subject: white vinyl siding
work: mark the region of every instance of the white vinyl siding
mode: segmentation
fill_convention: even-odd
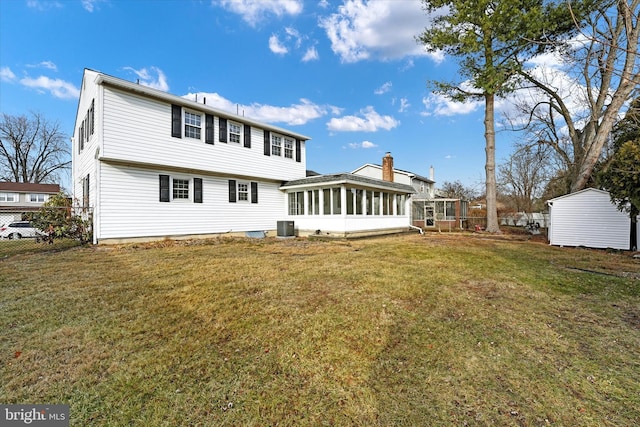
[[[163,203],[158,201],[158,174],[173,175],[170,171],[137,168],[103,163],[101,177],[101,198],[100,225],[96,231],[98,241],[102,239],[195,235],[263,230],[275,230],[278,222],[284,215],[283,204],[286,196],[279,189],[280,183],[259,182],[259,204],[247,203],[228,203],[228,177],[203,176],[203,203]]]
[[[95,79],[98,73],[86,69],[83,79],[81,97],[79,101],[74,131],[72,153],[73,199],[79,201],[83,201],[83,180],[90,175],[89,206],[93,207],[97,205],[98,197],[96,190],[97,182],[95,178],[98,167],[96,155],[102,153],[103,125],[102,113],[103,99],[101,87],[95,84]],[[91,107],[92,101],[94,106],[93,113],[93,134],[89,135],[89,139],[84,141],[82,150],[80,150],[80,139],[79,130],[87,112]]]
[[[621,212],[611,203],[609,193],[599,190],[588,189],[551,200],[549,238],[551,244],[561,246],[582,246],[596,248],[611,248],[628,250],[630,245],[630,219],[628,214]]]
[[[256,126],[250,126],[252,148],[244,147],[242,139],[239,144],[219,143],[219,116],[214,117],[215,144],[207,144],[202,140],[187,138],[172,138],[171,133],[171,104],[133,95],[105,86],[104,95],[104,148],[100,154],[100,159],[142,164],[164,165],[173,168],[195,169],[215,173],[244,176],[277,181],[284,181],[304,177],[306,173],[305,141],[301,142],[301,162],[293,161],[282,156],[265,156],[262,144],[255,142],[264,140],[263,129]],[[232,122],[228,121],[227,129]]]

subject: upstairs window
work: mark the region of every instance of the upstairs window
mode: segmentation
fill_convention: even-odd
[[[229,142],[238,144],[241,142],[242,138],[242,133],[243,127],[241,124],[229,121],[228,123],[229,141]]]
[[[48,199],[47,195],[43,194],[29,194],[29,202],[36,203],[43,203]]]
[[[288,138],[284,138],[284,157],[287,158],[292,159],[293,157],[293,150],[294,142],[293,140]]]
[[[271,135],[271,143],[272,147],[271,151],[271,155],[276,156],[281,156],[282,146],[282,137],[278,135]]]
[[[0,202],[18,202],[18,194],[14,193],[4,193],[0,192]]]
[[[196,139],[201,139],[201,131],[202,127],[201,122],[201,115],[188,112],[184,112],[185,128],[185,137]]]

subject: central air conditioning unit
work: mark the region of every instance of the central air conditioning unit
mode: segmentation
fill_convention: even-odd
[[[277,237],[295,237],[294,221],[277,221]]]

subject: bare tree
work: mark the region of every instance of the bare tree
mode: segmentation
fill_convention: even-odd
[[[540,207],[535,204],[542,197],[545,187],[553,173],[550,149],[544,146],[531,147],[527,145],[523,145],[514,152],[505,163],[500,164],[498,170],[499,174],[498,179],[500,190],[517,212],[533,212]]]
[[[534,94],[528,103],[520,104],[520,111],[528,116],[527,126],[534,144],[544,144],[553,148],[566,167],[563,177],[568,191],[573,192],[585,188],[590,182],[594,168],[610,140],[610,134],[623,106],[632,98],[640,86],[639,24],[640,0],[610,0],[606,7],[594,11],[585,25],[581,27],[581,36],[563,44],[559,50],[563,53],[566,64],[574,64],[571,68],[573,81],[572,87],[560,87],[555,73],[542,73],[538,70],[523,69],[521,75],[531,86]],[[580,101],[572,104],[570,100],[575,98],[577,94],[581,97]]]
[[[474,199],[477,195],[475,189],[472,187],[466,186],[458,180],[453,182],[445,181],[442,185],[439,192],[444,196],[448,198],[452,198],[464,200],[469,201]]]
[[[2,114],[0,121],[0,180],[13,182],[34,183],[55,183],[59,178],[58,173],[71,165],[69,145],[66,143],[67,137],[60,129],[60,125],[56,122],[50,122],[40,114],[32,112],[30,116],[17,116]]]

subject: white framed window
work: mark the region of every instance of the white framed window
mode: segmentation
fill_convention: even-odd
[[[289,208],[289,215],[304,215],[304,192],[292,192],[288,194]]]
[[[191,201],[199,204],[203,203],[203,179],[196,177],[191,178],[183,176],[159,175],[159,202],[184,202]],[[87,183],[89,177],[87,175]]]
[[[189,179],[173,178],[172,181],[172,200],[189,200]]]
[[[238,185],[237,189],[238,193],[238,201],[248,202],[249,200],[249,184],[247,183],[240,182]]]
[[[293,157],[293,152],[294,142],[293,140],[288,138],[284,138],[284,157],[287,158],[292,159]]]
[[[282,136],[273,134],[271,136],[271,140],[272,146],[271,155],[276,156],[281,156],[282,154],[282,140],[283,140]]]
[[[229,121],[228,124],[229,142],[234,143],[240,144],[242,140],[243,129],[243,125],[235,122]]]
[[[34,203],[43,203],[47,201],[48,199],[48,195],[44,194],[29,194],[29,202]]]
[[[184,128],[185,133],[185,137],[190,138],[197,139],[201,139],[202,121],[202,115],[185,111],[184,116],[184,121],[185,125]]]
[[[19,197],[17,193],[12,193],[0,192],[0,202],[17,202],[19,201]]]

